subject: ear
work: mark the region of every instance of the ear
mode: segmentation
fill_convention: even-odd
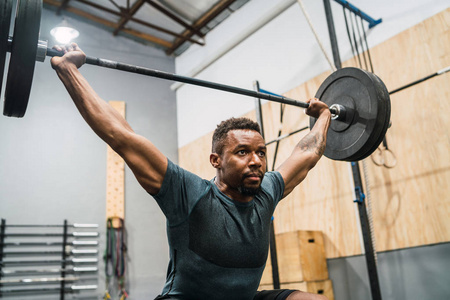
[[[221,159],[219,155],[220,154],[215,153],[211,153],[210,156],[210,162],[213,167],[217,169],[220,169],[221,167]]]

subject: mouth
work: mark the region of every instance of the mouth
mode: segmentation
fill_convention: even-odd
[[[244,174],[244,179],[249,179],[251,181],[258,181],[262,180],[263,176],[261,173],[247,173],[249,174]]]

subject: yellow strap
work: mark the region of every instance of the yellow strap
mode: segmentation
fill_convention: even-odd
[[[111,297],[108,291],[105,291],[105,296],[104,294],[103,300],[111,299]]]

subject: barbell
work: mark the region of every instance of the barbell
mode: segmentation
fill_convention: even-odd
[[[361,69],[349,67],[337,70],[328,77],[320,86],[315,96],[328,105],[332,114],[332,119],[327,138],[327,143],[324,155],[332,160],[353,161],[362,160],[375,151],[383,139],[390,123],[390,112],[391,108],[389,94],[383,82],[374,74]],[[6,53],[10,51],[10,58],[5,90],[3,115],[11,117],[23,117],[27,109],[34,71],[35,61],[44,61],[46,56],[62,56],[63,53],[47,47],[47,42],[39,40],[39,31],[42,7],[42,0],[17,0],[17,8],[13,36],[9,36],[13,0],[4,0],[0,12],[0,92],[5,65]],[[265,93],[174,74],[152,69],[127,64],[100,58],[89,57],[85,58],[87,64],[196,85],[300,107],[307,108],[310,104],[287,97]],[[314,126],[317,119],[310,117],[310,127]]]

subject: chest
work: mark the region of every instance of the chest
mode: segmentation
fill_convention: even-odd
[[[249,206],[237,206],[223,201],[217,198],[207,196],[198,202],[189,217],[189,249],[206,260],[219,266],[231,268],[255,268],[260,267],[265,263],[268,252],[269,234],[270,222],[273,210],[269,202],[260,199],[255,201]]]

